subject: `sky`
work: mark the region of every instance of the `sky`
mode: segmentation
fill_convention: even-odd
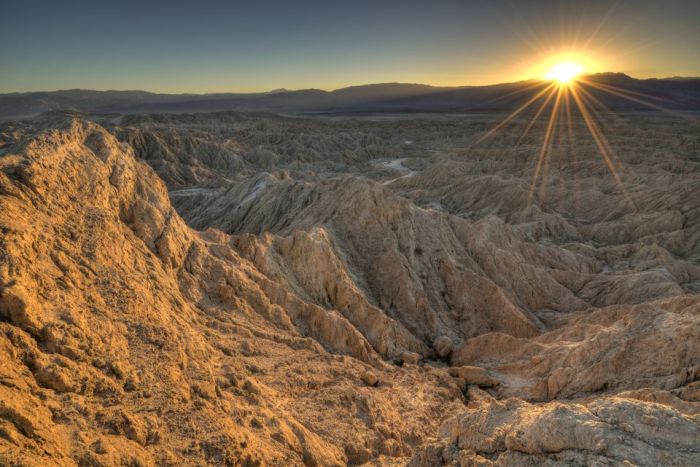
[[[700,76],[700,0],[540,1],[374,0],[334,1],[272,0],[238,1],[125,0],[115,1],[0,0],[0,92],[50,91],[58,89],[137,89],[166,93],[254,92],[281,88],[294,89],[319,88],[328,90],[353,85],[384,82],[424,83],[443,86],[480,85],[543,77],[553,62],[572,58],[582,63],[588,72],[615,71],[637,77]]]

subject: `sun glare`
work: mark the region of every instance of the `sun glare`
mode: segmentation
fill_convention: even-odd
[[[583,67],[579,64],[575,62],[561,62],[553,65],[549,70],[545,77],[546,79],[556,81],[562,84],[570,83],[574,79],[583,72]]]
[[[538,81],[526,88],[531,91],[528,97],[523,98],[523,103],[512,112],[493,126],[472,144],[477,145],[487,139],[513,121],[520,115],[532,114],[516,144],[520,144],[541,117],[546,123],[541,146],[538,153],[528,199],[528,207],[539,189],[541,197],[545,190],[550,158],[555,145],[559,145],[566,134],[562,131],[568,129],[568,145],[574,145],[573,129],[573,116],[576,112],[582,119],[600,153],[602,161],[609,171],[628,204],[635,210],[634,204],[623,184],[617,168],[613,148],[604,133],[604,128],[599,116],[600,109],[606,106],[594,95],[604,93],[655,109],[666,111],[664,108],[647,100],[643,94],[585,76],[601,68],[600,62],[592,60],[590,56],[578,54],[565,56],[550,55],[549,59],[541,62],[532,68],[532,76],[543,76],[548,82]]]

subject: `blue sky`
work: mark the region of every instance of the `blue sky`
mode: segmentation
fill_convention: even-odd
[[[163,92],[259,91],[283,87],[294,89],[315,87],[326,89],[376,82],[418,82],[440,85],[488,84],[541,76],[541,64],[554,56],[585,48],[591,71],[622,71],[638,77],[700,75],[700,1],[530,1],[345,1],[156,1],[0,1],[2,14],[0,21],[0,92],[66,89],[140,89]]]

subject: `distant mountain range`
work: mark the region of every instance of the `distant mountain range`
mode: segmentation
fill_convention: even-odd
[[[141,91],[110,91],[72,90],[0,94],[0,119],[4,120],[31,117],[48,111],[63,110],[97,113],[139,113],[170,112],[181,113],[235,110],[252,110],[291,113],[348,113],[504,111],[514,108],[549,83],[530,79],[529,81],[482,86],[440,87],[419,84],[389,83],[348,87],[332,91],[313,89],[291,91],[283,89],[263,93],[173,94],[160,94]],[[612,89],[624,89],[632,101],[587,85],[588,91],[610,109],[617,110],[651,109],[655,106],[676,110],[700,110],[700,78],[636,79],[621,73],[604,73],[588,76],[589,80]],[[645,105],[641,101],[651,102],[652,106]]]

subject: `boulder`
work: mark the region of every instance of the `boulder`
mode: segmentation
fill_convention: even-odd
[[[364,372],[363,372],[361,376],[362,381],[367,385],[372,387],[376,387],[378,385],[379,381],[379,380],[377,376],[373,371],[368,370]]]
[[[451,354],[453,347],[453,342],[449,337],[445,336],[439,336],[434,340],[433,344],[433,348],[439,357],[443,359],[447,358]]]

